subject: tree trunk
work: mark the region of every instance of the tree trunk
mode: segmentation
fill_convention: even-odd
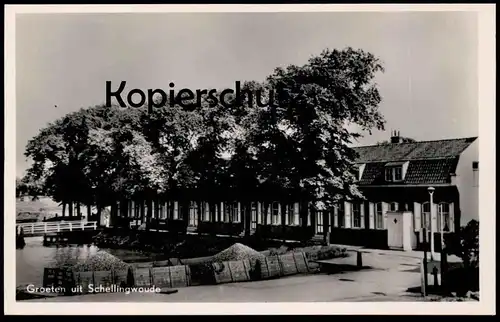
[[[262,234],[263,238],[267,238],[268,236],[268,230],[267,226],[268,220],[268,203],[267,201],[263,201],[262,204],[262,224],[263,232]]]
[[[91,220],[92,214],[92,206],[93,205],[89,204],[87,206],[87,220]]]
[[[145,223],[146,215],[145,208],[145,204],[144,200],[141,200],[140,208],[141,220],[141,225]]]
[[[77,217],[81,216],[80,202],[77,202],[76,205],[76,210],[77,214],[76,215]]]
[[[286,230],[286,223],[287,209],[287,205],[285,202],[281,202],[280,204],[281,210],[281,223],[282,237],[282,241],[284,245],[286,241],[285,228]]]
[[[190,205],[189,201],[182,201],[182,209],[181,207],[182,218],[186,225],[186,228],[189,221],[189,215]]]
[[[215,207],[215,203],[211,201],[210,203],[209,201],[209,219],[211,223],[215,222],[215,218],[216,214],[215,213],[216,209]]]
[[[330,213],[327,211],[323,211],[323,217],[322,215],[323,224],[322,222],[323,228],[323,240],[325,245],[328,245],[329,243],[328,239],[329,235],[328,233],[329,231],[329,223]]]
[[[62,215],[64,218],[66,214],[66,204],[67,206],[66,202],[63,202]]]
[[[148,198],[147,203],[147,207],[146,224],[146,230],[149,230],[149,224],[152,220],[153,216],[153,202],[151,198]]]
[[[308,203],[304,201],[300,201],[299,211],[301,220],[302,232],[302,242],[306,242],[309,234],[308,231],[307,225],[308,217]]]
[[[251,202],[248,201],[244,203],[243,219],[245,224],[244,226],[245,236],[250,236],[251,226],[251,217],[252,213]]]
[[[73,203],[71,200],[68,204],[68,213],[69,217],[72,217],[73,215]]]
[[[199,228],[200,227],[201,219],[204,214],[203,210],[205,209],[202,206],[206,205],[201,201],[198,202],[197,213],[197,227],[198,235],[201,235],[201,232]]]

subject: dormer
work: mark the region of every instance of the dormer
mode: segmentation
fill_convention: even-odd
[[[400,161],[396,162],[390,162],[385,164],[385,168],[384,177],[386,182],[395,182],[395,183],[404,181],[408,167],[409,163],[409,161]]]
[[[366,164],[360,164],[358,168],[358,180],[361,180]]]
[[[355,164],[353,167],[353,175],[357,176],[356,177],[356,180],[359,181],[361,180],[366,164]]]

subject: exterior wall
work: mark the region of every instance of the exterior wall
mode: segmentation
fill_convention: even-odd
[[[300,215],[300,204],[296,202],[289,205],[293,215],[288,216],[282,203],[276,205],[278,216],[272,219],[272,206],[270,202],[238,203],[233,217],[227,214],[226,202],[220,202],[212,203],[212,214],[208,210],[207,202],[200,201],[195,205],[191,202],[191,208],[184,211],[183,203],[171,201],[167,202],[162,201],[152,204],[153,210],[151,214],[153,220],[149,220],[151,229],[156,229],[155,222],[159,220],[162,225],[180,224],[179,229],[183,227],[180,223],[184,221],[186,227],[190,226],[189,230],[204,233],[211,233],[227,235],[255,234],[264,238],[270,238],[292,240],[300,240],[306,236],[326,237],[330,231],[330,242],[336,244],[355,245],[383,249],[387,248],[388,239],[387,222],[388,215],[391,211],[391,203],[396,202],[398,206],[397,211],[406,211],[411,213],[412,227],[409,238],[413,249],[422,247],[423,236],[421,232],[422,222],[422,203],[429,201],[428,187],[401,188],[387,187],[365,188],[365,196],[367,200],[357,201],[361,206],[359,213],[359,225],[354,226],[353,200],[341,202],[344,207],[343,226],[338,207],[331,211],[323,211],[321,215],[316,212],[308,211],[307,223],[303,225]],[[432,226],[435,233],[435,250],[438,252],[440,243],[437,218],[437,207],[440,202],[446,202],[450,204],[450,214],[452,218],[458,203],[458,193],[455,187],[436,187],[433,209],[433,219]],[[140,203],[129,201],[126,209],[117,212],[130,218],[142,218]],[[380,205],[382,216],[377,216],[377,210]],[[247,210],[248,205],[254,208],[252,219],[252,211]],[[186,218],[182,217],[181,213],[186,213]],[[427,240],[430,241],[430,231]],[[147,216],[147,209],[143,210]]]
[[[472,165],[473,161],[479,161],[479,139],[476,139],[461,155],[457,166],[456,175],[456,182],[460,195],[460,225],[463,226],[467,224],[471,219],[479,220],[479,188],[477,182],[474,177],[474,172],[472,169]],[[477,177],[480,173],[476,173]]]

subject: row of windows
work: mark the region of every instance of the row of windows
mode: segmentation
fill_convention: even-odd
[[[437,228],[440,232],[442,226],[444,231],[450,231],[450,227],[452,226],[450,212],[450,204],[443,202],[444,203],[439,203],[437,208],[438,214]],[[361,203],[351,203],[351,226],[354,228],[361,228]],[[384,211],[381,202],[374,204],[374,213],[375,229],[384,229]],[[430,229],[430,202],[426,202],[421,205],[421,211],[422,217],[421,224],[421,228]],[[346,227],[345,218],[345,207],[344,203],[340,203],[337,207],[337,213],[338,227]],[[392,202],[388,204],[388,211],[400,211],[400,203]],[[401,210],[409,211],[413,211],[413,204],[409,203],[401,204]]]
[[[283,207],[279,202],[274,202],[267,208],[267,224],[280,225],[282,220],[281,211],[284,211],[285,221],[285,225],[301,225],[297,204],[288,204]],[[226,202],[224,205],[224,211],[220,212],[220,204],[214,204],[215,210],[218,215],[219,221],[228,222],[241,222],[241,214],[243,206],[236,202],[230,203]],[[176,203],[173,202],[169,203],[156,203],[153,210],[153,217],[163,219],[167,218],[182,219],[182,211],[179,211],[180,205]],[[198,220],[198,207],[201,206],[202,221],[210,221],[210,214],[208,203],[204,202],[201,203],[191,202],[189,212],[189,224],[196,227]],[[447,203],[439,203],[437,207],[438,215],[437,229],[440,231],[442,226],[444,231],[449,231],[451,226],[450,205]],[[351,227],[356,228],[362,228],[362,203],[350,203],[351,211]],[[262,208],[258,211],[259,204],[255,203],[251,203],[251,225],[254,230],[257,224],[262,224],[264,220],[264,212]],[[381,202],[374,204],[374,221],[376,229],[384,229],[384,211]],[[421,205],[421,228],[430,229],[430,203],[426,202]],[[397,211],[401,210],[410,211],[414,211],[412,203],[406,203],[390,202],[387,208],[388,211]],[[340,203],[336,206],[338,227],[346,227],[345,216],[345,203]],[[129,217],[140,217],[141,210],[140,204],[136,204],[129,209]],[[318,211],[316,219],[318,233],[323,232],[323,213]],[[310,218],[308,218],[308,225],[310,225]],[[147,213],[147,209],[143,210]]]

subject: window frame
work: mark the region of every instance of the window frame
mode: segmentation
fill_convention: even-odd
[[[431,225],[431,214],[432,210],[431,205],[429,201],[427,201],[421,204],[421,226],[422,230],[424,228],[430,231]],[[429,207],[429,212],[426,212],[425,210],[425,206],[428,205]],[[424,227],[424,223],[426,224]]]
[[[389,205],[389,211],[394,212],[400,211],[399,210],[399,203],[397,202],[391,202],[387,204]],[[393,210],[393,205],[397,206],[395,208],[395,210]]]
[[[351,202],[351,218],[352,216],[351,225],[352,223],[351,227],[357,229],[361,228],[361,211],[362,203],[357,202],[353,202],[352,204]],[[356,216],[355,206],[359,207],[358,208],[358,213]],[[358,226],[355,225],[356,221],[357,218],[358,220]]]
[[[280,206],[279,202],[272,202],[271,207],[271,225],[280,225]]]
[[[345,206],[344,202],[341,202],[336,205],[337,209],[337,227],[340,228],[345,228]]]
[[[258,220],[258,206],[256,202],[251,202],[250,206],[250,210],[251,220],[250,219],[251,225],[251,229],[255,229],[257,228]]]
[[[384,219],[383,204],[382,202],[378,202],[374,204],[375,220],[375,229],[384,229]],[[380,214],[380,219],[379,217]]]
[[[324,233],[324,221],[323,223],[324,216],[323,218],[324,214],[323,211],[317,211],[315,212],[316,220],[316,232],[317,234],[321,234]]]
[[[443,229],[443,232],[450,232],[452,231],[451,224],[451,216],[450,207],[451,207],[450,203],[446,202],[440,202],[438,205],[438,219],[439,217],[438,226],[438,230],[440,233],[442,230],[441,224],[444,223],[444,227],[448,227],[447,231]],[[447,212],[443,212],[443,209],[442,209],[445,204],[448,207]],[[444,218],[441,216],[446,215]]]
[[[210,222],[210,205],[208,202],[204,201],[201,205],[202,209],[202,221],[205,222]]]
[[[388,182],[392,182],[393,177],[392,174],[392,168],[390,167],[386,167],[385,170],[385,181]]]
[[[198,203],[193,201],[191,201],[189,207],[189,213],[188,226],[195,227],[197,226],[198,208]]]
[[[286,216],[288,220],[288,226],[296,226],[295,219],[295,204],[293,203],[289,204],[287,204],[286,211]]]
[[[231,203],[231,208],[230,219],[232,223],[238,223],[240,222],[239,213],[239,202],[235,202],[237,201]]]
[[[400,182],[404,181],[403,171],[403,167],[402,165],[400,166],[389,166],[385,168],[385,181],[388,182]],[[396,178],[396,173],[400,173],[400,177],[398,178]]]
[[[403,181],[403,171],[402,166],[395,166],[397,167],[393,167],[393,181],[395,182],[399,182]],[[399,172],[400,177],[398,179],[397,177],[397,173]]]

